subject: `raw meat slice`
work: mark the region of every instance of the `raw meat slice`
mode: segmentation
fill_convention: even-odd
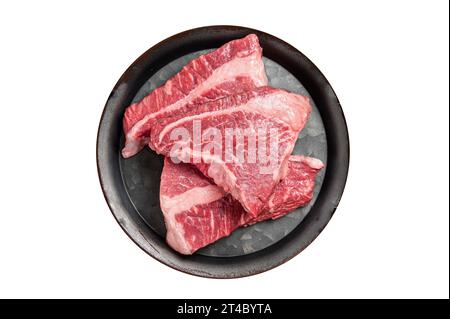
[[[262,50],[256,35],[251,34],[243,38],[229,42],[213,52],[203,55],[189,62],[180,72],[170,79],[162,86],[156,89],[141,101],[131,105],[126,109],[123,121],[123,125],[126,141],[121,154],[126,158],[132,156],[141,150],[149,141],[149,137],[152,126],[157,120],[158,116],[162,111],[167,112],[178,112],[179,108],[189,104],[199,104],[232,94],[251,87],[267,85],[267,80],[262,59]]]
[[[264,208],[261,214],[247,223],[248,224],[252,224],[269,218],[274,219],[281,217],[297,208],[306,204],[312,199],[315,182],[315,175],[325,166],[319,159],[297,155],[290,155],[288,163],[288,174],[275,188]]]
[[[156,140],[152,142],[152,147],[159,153],[182,161],[186,163],[193,163],[205,175],[213,179],[215,183],[239,201],[246,210],[255,217],[260,213],[273,191],[275,186],[287,174],[287,160],[292,152],[299,132],[304,126],[311,111],[309,100],[305,97],[277,89],[266,87],[254,88],[251,93],[246,92],[208,103],[205,107],[214,111],[202,113],[185,117],[164,126]],[[231,131],[236,132],[241,132],[242,138],[232,137],[232,151],[228,147],[227,132]],[[238,154],[238,150],[245,150],[240,153],[243,157]],[[182,131],[182,140],[178,139]],[[214,134],[206,136],[214,130]]]
[[[236,94],[232,94],[222,98],[214,100],[210,102],[201,104],[188,104],[181,107],[175,112],[161,112],[162,116],[158,116],[158,121],[152,124],[150,140],[149,145],[152,149],[157,150],[160,148],[161,139],[166,132],[165,128],[169,125],[179,120],[192,116],[214,111],[224,110],[233,107],[244,105],[252,99],[261,96],[268,94],[276,93],[278,90],[268,86],[258,87],[253,86],[249,85],[241,86],[241,91]],[[237,88],[236,91],[240,91]]]
[[[244,210],[240,203],[234,199],[197,170],[192,164],[174,164],[169,158],[165,159],[164,167],[161,178],[160,197],[161,208],[163,212],[167,231],[166,240],[171,247],[182,254],[191,254],[198,249],[226,236],[239,227],[249,225],[259,221],[281,217],[298,207],[306,204],[312,199],[315,177],[318,171],[323,167],[323,163],[317,159],[301,156],[290,156],[288,164],[288,175],[276,186],[275,190],[260,215],[255,218]]]

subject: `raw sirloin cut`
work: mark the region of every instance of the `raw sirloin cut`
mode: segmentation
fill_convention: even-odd
[[[262,50],[255,35],[250,35],[242,39],[231,41],[218,49],[191,61],[176,75],[151,93],[140,102],[133,104],[126,110],[123,123],[126,140],[122,153],[124,157],[133,156],[146,145],[160,153],[167,154],[171,141],[167,142],[167,135],[173,128],[187,126],[195,119],[200,119],[204,129],[211,125],[220,127],[231,120],[240,121],[246,116],[242,126],[260,124],[281,129],[278,137],[282,142],[280,162],[271,174],[260,180],[256,170],[258,162],[249,172],[217,161],[211,165],[201,162],[197,168],[189,164],[175,164],[166,158],[161,181],[161,202],[167,229],[167,241],[175,249],[184,254],[190,254],[196,250],[229,234],[236,228],[263,220],[280,217],[299,206],[304,205],[311,199],[315,175],[323,165],[319,160],[300,156],[289,156],[298,134],[306,122],[311,110],[308,100],[304,97],[268,87],[262,59]],[[201,160],[209,154],[192,154]],[[287,176],[278,184],[288,171]],[[253,186],[258,190],[252,192]]]
[[[170,123],[165,123],[158,137],[152,143],[152,148],[159,153],[185,162],[194,164],[204,175],[213,179],[214,183],[238,200],[249,214],[255,217],[260,214],[278,182],[286,176],[288,159],[292,152],[299,133],[306,123],[311,111],[311,105],[306,97],[270,87],[260,87],[204,104],[205,112],[184,117]],[[235,136],[232,154],[237,157],[238,149],[244,150],[244,158],[227,158],[230,152],[226,153],[226,129],[248,133],[238,140]],[[207,132],[213,128],[219,131],[220,135],[216,135],[215,143],[223,146],[219,150],[212,148],[210,139],[204,137],[196,142],[194,128],[195,124],[201,127],[201,132]],[[272,156],[268,162],[259,156],[259,151],[265,148],[268,154],[270,149]],[[187,137],[180,142],[174,133],[181,130],[188,132]],[[250,152],[250,144],[258,144],[255,152]],[[253,160],[249,160],[250,153],[253,153]]]
[[[171,247],[182,254],[191,254],[200,248],[227,236],[237,228],[255,223],[264,220],[278,218],[307,203],[312,199],[316,174],[324,166],[320,160],[308,157],[294,155],[289,158],[288,167],[288,175],[276,187],[274,192],[258,217],[254,217],[244,210],[240,203],[234,199],[196,169],[193,165],[181,163],[176,164],[166,157],[161,178],[160,195],[160,202],[167,230],[166,240]]]
[[[162,86],[156,89],[138,103],[133,104],[126,109],[123,121],[123,126],[126,142],[121,154],[126,158],[133,156],[149,143],[151,128],[159,119],[171,114],[178,113],[180,108],[190,104],[200,104],[226,96],[253,87],[267,85],[267,80],[262,59],[262,50],[256,35],[251,34],[243,38],[229,42],[212,52],[201,56],[189,62],[180,72],[170,79]]]

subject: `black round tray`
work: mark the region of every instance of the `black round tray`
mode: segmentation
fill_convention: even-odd
[[[312,62],[292,46],[273,36],[257,30],[235,26],[209,26],[186,31],[173,36],[157,44],[142,55],[126,70],[112,91],[104,109],[99,126],[97,141],[97,163],[100,182],[107,202],[114,216],[122,228],[137,245],[154,258],[175,269],[194,275],[215,278],[233,278],[253,275],[273,268],[285,262],[299,253],[316,238],[331,218],[338,204],[344,188],[347,176],[349,163],[349,144],[347,127],[343,113],[336,95],[327,80]],[[225,254],[219,257],[213,254],[200,252],[190,256],[180,255],[165,243],[162,216],[159,206],[159,178],[162,167],[162,158],[147,149],[133,161],[127,162],[121,158],[120,151],[123,146],[122,118],[125,109],[139,93],[146,81],[170,63],[187,55],[201,51],[218,47],[231,40],[243,37],[251,33],[257,34],[263,49],[264,57],[285,69],[296,78],[312,99],[319,113],[326,137],[326,166],[320,190],[298,225],[279,240],[254,252],[234,256]],[[150,185],[150,193],[140,192],[136,193],[129,181],[134,166],[139,167],[140,185]]]

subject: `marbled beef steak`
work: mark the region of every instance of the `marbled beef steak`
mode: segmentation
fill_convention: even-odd
[[[267,80],[262,59],[262,50],[256,35],[251,34],[242,39],[231,41],[212,52],[201,56],[191,61],[177,74],[162,86],[156,89],[141,101],[133,104],[127,108],[123,120],[123,126],[126,139],[125,146],[122,151],[122,155],[126,158],[132,156],[142,149],[148,143],[152,126],[157,122],[159,118],[163,118],[170,114],[178,113],[179,109],[189,104],[200,104],[241,91],[250,87],[267,85]]]
[[[193,165],[181,163],[177,164],[173,163],[171,159],[166,157],[161,178],[160,195],[160,203],[164,216],[167,232],[167,242],[174,249],[183,254],[191,254],[197,250],[229,234],[239,227],[249,225],[263,220],[279,218],[290,212],[294,209],[309,202],[313,195],[316,174],[323,167],[323,163],[317,159],[296,155],[289,157],[287,176],[276,187],[265,206],[261,214],[256,218],[244,210],[241,204],[206,177]]]
[[[305,125],[311,111],[311,105],[306,97],[270,87],[260,87],[248,92],[241,93],[216,101],[207,104],[212,111],[185,117],[166,125],[155,142],[152,146],[158,153],[178,159],[186,163],[193,163],[204,175],[213,179],[215,183],[241,203],[245,210],[255,217],[259,215],[279,181],[287,175],[287,161],[292,152],[300,131]],[[244,158],[236,161],[227,161],[227,130],[247,132],[246,136],[238,140],[234,138],[233,154],[237,153],[239,149],[244,150]],[[219,155],[217,149],[210,149],[211,140],[207,138],[195,143],[195,126],[205,133],[214,129],[218,132],[219,139],[214,142],[222,146]],[[252,140],[252,136],[259,155],[261,149],[268,153],[272,153],[270,161],[265,162],[261,157],[254,154],[253,160],[249,159]],[[181,142],[173,136],[175,132],[186,132],[188,138],[183,140],[182,147],[176,147]]]

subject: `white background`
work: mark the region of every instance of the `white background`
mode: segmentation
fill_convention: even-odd
[[[59,1],[13,1],[0,3],[0,131],[2,140],[0,162],[0,297],[138,297],[155,298],[218,297],[276,298],[357,297],[449,297],[449,148],[448,1],[442,1],[267,1],[172,1],[104,1],[74,1],[70,4]],[[321,235],[301,254],[289,262],[264,274],[237,280],[214,280],[194,277],[172,270],[149,257],[129,239],[114,220],[104,200],[98,181],[95,159],[97,125],[108,95],[123,71],[143,52],[164,38],[189,28],[215,24],[244,25],[265,31],[286,40],[304,53],[321,69],[333,86],[342,104],[348,123],[351,141],[351,165],[347,187],[336,214]]]

